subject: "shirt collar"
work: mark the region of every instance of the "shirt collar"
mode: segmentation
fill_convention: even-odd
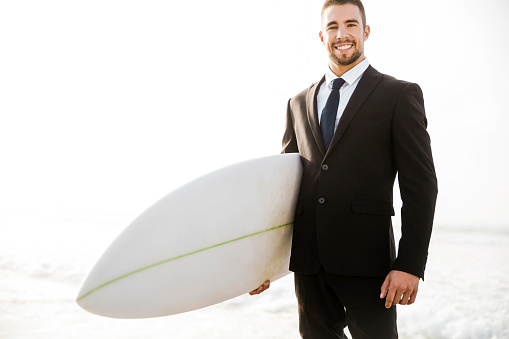
[[[360,78],[365,71],[369,66],[369,62],[367,58],[363,58],[365,59],[351,69],[341,76],[349,86],[353,84],[358,78]],[[328,87],[332,87],[332,81],[338,77],[331,71],[329,67],[327,67],[325,75],[325,81]]]

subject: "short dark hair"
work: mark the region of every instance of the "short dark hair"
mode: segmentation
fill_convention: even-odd
[[[336,5],[342,5],[351,4],[357,6],[359,9],[363,23],[363,28],[367,27],[366,26],[366,16],[364,7],[361,1],[362,0],[326,0],[324,4],[323,5],[321,13],[322,23],[322,27],[323,25],[323,15],[326,9],[331,6]]]

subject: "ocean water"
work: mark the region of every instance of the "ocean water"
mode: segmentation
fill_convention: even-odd
[[[295,338],[299,338],[297,313],[292,274],[273,283],[268,291],[258,296],[245,295],[217,305],[178,315],[151,319],[127,320],[104,318],[84,311],[74,301],[83,280],[103,251],[129,221],[81,216],[62,217],[23,211],[2,211],[0,218],[0,339],[117,338]],[[398,324],[401,339],[509,339],[509,264],[509,232],[502,228],[449,229],[437,225],[432,238],[425,282],[421,282],[417,302],[411,306],[398,306]]]

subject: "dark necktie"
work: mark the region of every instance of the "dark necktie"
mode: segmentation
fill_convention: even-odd
[[[323,139],[326,151],[327,151],[331,141],[334,134],[334,130],[336,117],[339,104],[340,96],[339,90],[346,81],[341,78],[337,78],[333,80],[332,86],[332,90],[328,98],[325,106],[321,114],[321,118],[320,125]]]

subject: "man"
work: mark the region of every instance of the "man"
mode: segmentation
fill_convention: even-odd
[[[395,304],[408,305],[415,302],[418,289],[419,278],[423,278],[434,213],[437,191],[437,184],[426,121],[422,93],[418,85],[398,80],[378,72],[370,65],[364,55],[364,43],[369,37],[370,27],[366,25],[365,12],[361,0],[326,0],[322,10],[322,30],[319,34],[329,56],[328,68],[323,78],[288,101],[287,124],[283,139],[283,153],[299,152],[302,160],[303,174],[295,218],[290,268],[295,274],[296,293],[299,306],[299,325],[302,338],[345,338],[344,329],[346,325],[354,338],[397,338]],[[391,219],[394,214],[392,193],[397,172],[403,206],[401,211],[402,235],[396,255]],[[269,287],[267,282],[251,294],[259,293]]]

